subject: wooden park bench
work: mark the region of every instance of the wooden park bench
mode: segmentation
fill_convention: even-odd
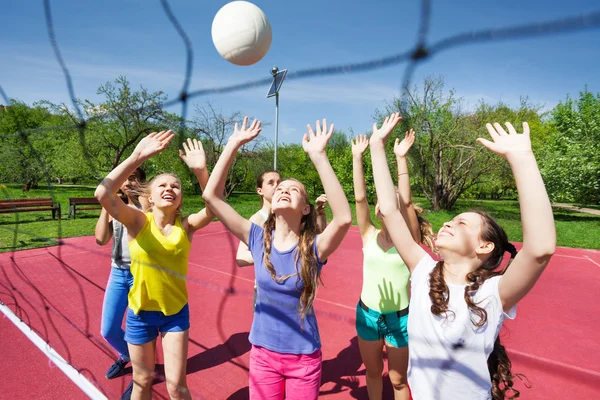
[[[45,211],[52,211],[52,218],[55,219],[57,215],[59,220],[61,217],[61,210],[60,203],[53,203],[52,198],[31,198],[27,199],[0,200],[0,214],[22,212]]]
[[[94,196],[89,198],[69,198],[69,219],[71,216],[74,220],[76,217],[76,210],[96,210],[103,209],[99,202]]]

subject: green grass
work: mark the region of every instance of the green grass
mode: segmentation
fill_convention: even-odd
[[[57,238],[92,235],[100,211],[78,211],[76,219],[68,219],[68,197],[93,197],[94,186],[54,186],[54,198],[61,203],[63,219],[59,222],[51,219],[51,212],[32,212],[12,214],[0,214],[0,252],[55,245]],[[435,232],[439,229],[443,223],[458,214],[473,208],[481,209],[491,214],[507,232],[510,241],[521,242],[522,238],[519,207],[517,201],[505,200],[496,201],[490,200],[459,200],[453,211],[426,212],[424,216],[432,223]],[[559,209],[555,209],[554,214],[557,231],[558,246],[596,249],[600,249],[600,216]],[[260,208],[260,202],[256,194],[236,194],[229,199],[230,204],[243,216],[248,218]],[[0,199],[6,199],[6,193],[12,198],[28,198],[51,197],[49,190],[37,189],[22,193],[20,187],[8,185],[6,191],[0,191]],[[183,215],[186,215],[199,210],[204,206],[200,196],[188,193],[184,197]],[[423,198],[415,198],[414,202],[430,209],[429,203]],[[350,203],[354,215],[354,203]],[[328,208],[328,220],[332,217]],[[353,223],[356,224],[355,216]]]

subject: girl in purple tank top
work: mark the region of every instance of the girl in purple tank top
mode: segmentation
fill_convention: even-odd
[[[254,318],[249,339],[251,343],[249,386],[251,399],[284,399],[284,391],[288,398],[307,399],[317,399],[319,391],[321,372],[321,344],[313,304],[321,270],[328,257],[337,249],[351,225],[352,217],[348,202],[325,152],[326,145],[333,133],[333,124],[328,128],[325,120],[316,123],[316,132],[309,126],[303,140],[303,147],[318,171],[334,217],[321,234],[317,234],[316,212],[302,183],[294,179],[283,180],[277,187],[272,199],[271,214],[263,226],[256,225],[240,216],[232,207],[219,197],[223,192],[226,176],[239,148],[257,136],[261,129],[261,123],[255,120],[248,129],[246,117],[240,130],[237,125],[213,171],[203,195],[205,201],[229,230],[249,247],[254,262],[258,293]]]

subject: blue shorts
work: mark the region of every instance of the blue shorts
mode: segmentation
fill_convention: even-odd
[[[178,313],[166,317],[161,311],[146,311],[142,310],[136,315],[131,308],[127,308],[125,339],[129,344],[139,345],[154,341],[158,336],[159,332],[181,332],[189,329],[190,325],[190,317],[188,303]]]
[[[376,311],[370,309],[366,312],[358,303],[356,311],[356,328],[358,336],[365,341],[377,341],[383,339],[391,346],[399,348],[408,346],[408,335],[407,328],[408,314],[399,317],[397,312],[382,314]]]

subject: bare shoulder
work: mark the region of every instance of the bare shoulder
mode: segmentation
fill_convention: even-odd
[[[265,221],[260,211],[258,211],[250,217],[249,220],[251,222],[258,225],[263,225]]]

